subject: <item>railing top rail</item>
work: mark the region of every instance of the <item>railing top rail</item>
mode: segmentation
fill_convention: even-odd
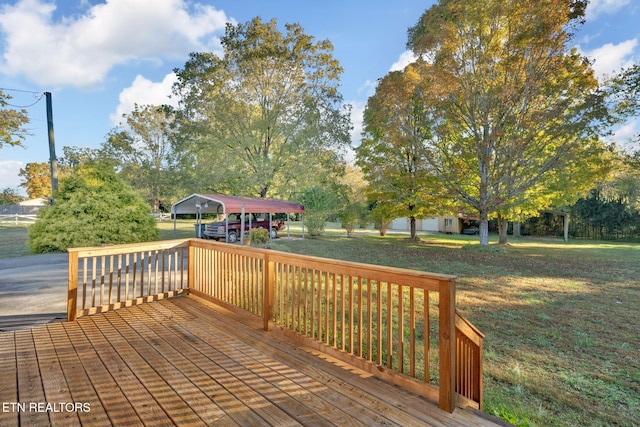
[[[263,259],[268,256],[270,261],[304,268],[330,272],[336,274],[342,274],[361,277],[381,281],[412,286],[425,289],[438,290],[440,285],[453,283],[457,276],[442,274],[400,268],[360,263],[291,253],[268,249],[255,248],[193,238],[188,244],[198,247],[207,248],[217,247],[227,252],[241,254]]]
[[[189,246],[191,246],[208,249],[217,248],[224,251],[224,252],[254,257],[255,258],[264,259],[268,250],[246,246],[242,246],[235,244],[220,242],[213,240],[207,240],[196,238],[189,239]]]
[[[391,267],[360,263],[291,253],[268,249],[263,249],[193,238],[189,241],[190,245],[203,248],[218,248],[227,252],[241,254],[263,259],[268,256],[269,260],[279,263],[334,273],[356,276],[387,282],[412,286],[425,289],[437,290],[442,283],[453,283],[457,276]]]
[[[79,258],[98,256],[116,255],[134,252],[139,252],[151,250],[159,250],[180,247],[185,247],[189,245],[189,239],[178,239],[174,240],[170,240],[154,242],[146,242],[115,245],[110,245],[94,247],[68,248],[67,253],[77,253]]]
[[[375,280],[413,286],[421,288],[437,290],[439,285],[446,283],[452,283],[456,278],[456,276],[399,268],[332,259],[274,251],[269,251],[269,259],[276,262],[340,274],[358,276]]]
[[[456,315],[455,326],[466,336],[473,341],[476,345],[480,345],[480,342],[484,339],[485,335],[474,325],[456,309]]]

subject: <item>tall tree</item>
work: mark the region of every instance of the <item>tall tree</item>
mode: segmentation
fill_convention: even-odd
[[[24,138],[27,132],[26,128],[24,127],[29,121],[26,110],[22,109],[18,110],[10,108],[9,100],[11,99],[11,96],[6,94],[0,90],[0,150],[4,145],[17,146],[21,146]]]
[[[424,147],[430,167],[445,189],[459,201],[479,213],[481,245],[488,244],[488,217],[525,203],[527,194],[537,188],[547,188],[557,182],[568,182],[562,188],[571,188],[573,165],[590,160],[584,156],[603,150],[596,125],[605,114],[603,99],[588,61],[575,50],[568,51],[568,42],[576,25],[583,20],[585,1],[543,0],[443,0],[425,12],[415,26],[409,29],[409,46],[417,55],[430,63],[429,76],[426,80],[434,121],[431,137],[424,140]],[[546,208],[540,199],[539,209]]]
[[[344,106],[338,87],[342,69],[332,55],[333,47],[328,40],[318,41],[306,34],[299,24],[286,24],[284,34],[278,30],[276,20],[264,23],[258,17],[244,24],[228,24],[221,42],[225,53],[221,58],[212,53],[192,53],[183,69],[176,70],[179,79],[174,89],[182,101],[183,168],[199,178],[198,184],[203,188],[223,189],[228,192],[266,196],[273,193],[286,192],[303,176],[322,172],[332,167],[335,158],[327,152],[337,152],[349,144],[350,121],[348,108]]]
[[[17,190],[10,188],[5,188],[0,191],[0,205],[15,205],[21,202],[24,199],[18,194]]]
[[[172,127],[174,118],[174,114],[170,107],[149,105],[141,106],[136,104],[132,112],[123,116],[124,122],[110,132],[105,143],[101,147],[101,157],[114,159],[119,166],[121,176],[133,187],[144,192],[147,199],[151,204],[153,212],[158,212],[161,199],[169,196],[169,187],[172,180],[169,169],[173,151],[171,141]]]
[[[640,64],[636,64],[623,70],[608,82],[608,93],[610,101],[619,121],[623,121],[631,117],[637,117],[640,112]],[[640,142],[640,133],[635,136],[635,143]],[[640,147],[636,147],[637,152],[640,153]]]
[[[357,164],[361,167],[369,184],[369,197],[376,205],[376,209],[394,217],[404,216],[410,219],[411,239],[417,239],[416,220],[444,212],[446,208],[440,185],[432,172],[422,147],[423,140],[430,137],[433,119],[424,91],[423,80],[428,67],[423,63],[410,64],[404,71],[393,71],[379,81],[375,94],[369,99],[364,115],[364,137],[361,144],[356,151]]]
[[[33,162],[25,164],[25,168],[21,168],[18,175],[25,180],[19,185],[26,189],[28,196],[32,199],[45,197],[46,198],[51,197],[51,193],[52,189],[51,184],[51,178],[50,165],[44,162],[40,163]]]

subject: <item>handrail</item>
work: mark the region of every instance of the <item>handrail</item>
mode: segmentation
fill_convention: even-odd
[[[458,394],[458,405],[463,407],[469,406],[482,410],[483,395],[482,360],[484,334],[480,331],[456,310],[456,317],[455,321],[456,331],[456,391]]]
[[[481,402],[463,399],[458,395],[459,381],[466,385],[468,371],[455,369],[464,361],[458,353],[458,339],[465,336],[472,326],[460,327],[455,310],[455,276],[335,260],[246,247],[198,239],[191,241],[194,282],[189,292],[232,308],[239,307],[263,318],[264,328],[279,331],[310,346],[439,402],[442,409],[452,411],[456,404],[480,408]],[[473,334],[471,340],[478,341]]]
[[[187,291],[186,251],[189,244],[188,239],[141,243],[96,247],[73,248],[69,250],[67,320],[72,321],[78,317],[174,296]]]
[[[199,239],[185,239],[172,241],[93,248],[70,249],[68,319],[72,320],[80,316],[163,298],[186,292],[210,300],[234,310],[241,310],[262,317],[264,329],[282,333],[316,349],[439,402],[441,409],[452,412],[456,405],[482,408],[482,334],[455,310],[455,276],[335,260],[247,247]],[[78,284],[82,290],[78,298]]]

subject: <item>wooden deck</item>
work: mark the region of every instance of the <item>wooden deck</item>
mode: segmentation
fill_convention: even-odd
[[[191,296],[182,296],[81,318],[73,322],[52,323],[0,334],[0,426],[29,425],[147,425],[151,426],[172,425],[241,425],[248,426],[333,425],[468,426],[501,425],[476,412],[458,409],[451,414],[439,409],[436,403],[405,391],[326,355],[301,346],[276,331],[264,332],[260,318],[247,317]]]

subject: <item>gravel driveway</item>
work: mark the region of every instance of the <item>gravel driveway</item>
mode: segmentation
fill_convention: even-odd
[[[37,324],[66,319],[68,255],[64,253],[25,256],[21,257],[0,259],[0,331],[12,330]]]

